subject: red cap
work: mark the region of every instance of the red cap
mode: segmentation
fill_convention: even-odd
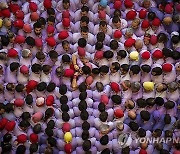
[[[78,55],[81,57],[85,57],[86,53],[86,52],[84,48],[78,47]]]
[[[168,63],[164,63],[162,66],[162,70],[165,72],[171,72],[172,70],[172,64]]]
[[[0,121],[0,130],[3,130],[8,122],[9,121],[5,118],[2,118]]]
[[[153,35],[152,35],[150,39],[150,43],[153,45],[155,45],[157,42],[157,36]]]
[[[62,18],[70,18],[70,15],[69,10],[64,10],[62,13]]]
[[[56,41],[55,41],[54,37],[50,37],[46,38],[47,45],[48,44],[50,47],[54,47],[56,45]]]
[[[23,74],[27,74],[29,71],[28,67],[26,65],[22,65],[20,68],[20,72]]]
[[[37,21],[39,18],[39,14],[36,12],[32,12],[30,16],[31,20],[33,21]]]
[[[147,151],[145,149],[141,149],[139,152],[139,154],[147,154]]]
[[[17,138],[18,143],[25,143],[27,140],[27,136],[24,134],[20,134],[22,135],[18,135]]]
[[[70,19],[68,18],[63,18],[62,23],[64,27],[69,27],[70,25]]]
[[[36,40],[35,38],[35,45],[38,47],[42,47],[43,45],[42,39],[41,38],[37,38]]]
[[[163,58],[163,54],[162,51],[157,49],[157,50],[154,51],[152,55],[153,57],[154,58],[159,59]]]
[[[121,8],[122,4],[120,0],[116,0],[114,3],[114,9],[118,9],[119,10]]]
[[[48,95],[46,99],[46,105],[48,106],[52,106],[54,102],[54,96],[52,95]]]
[[[31,12],[36,12],[38,8],[37,4],[33,2],[29,2],[29,8]]]
[[[16,4],[11,3],[9,6],[10,11],[13,13],[18,12],[16,11],[20,10],[20,6],[16,3]]]
[[[29,24],[24,24],[23,28],[24,32],[29,33],[33,32],[32,31],[31,25]]]
[[[52,3],[51,0],[44,0],[44,3],[43,4],[46,9],[48,9],[52,7]]]
[[[176,150],[172,153],[175,154],[180,154],[180,150]]]
[[[145,19],[147,14],[147,10],[145,9],[141,9],[139,12],[139,18],[141,19]]]
[[[64,30],[60,32],[59,33],[58,38],[61,40],[63,40],[67,38],[69,36],[68,31]]]
[[[94,58],[98,59],[102,59],[103,57],[103,51],[99,50],[98,52],[97,50],[94,56]]]
[[[124,3],[125,7],[127,8],[131,8],[134,4],[131,0],[125,0]]]
[[[148,20],[144,19],[146,20],[143,20],[141,24],[141,28],[149,28],[150,24]]]
[[[114,38],[117,38],[118,39],[122,37],[122,32],[119,30],[115,30],[114,34]]]
[[[98,14],[99,15],[99,19],[105,19],[106,18],[106,14],[105,10],[100,10]]]
[[[108,104],[109,100],[108,96],[104,94],[102,95],[101,96],[100,102],[104,103],[106,106]]]
[[[66,143],[64,147],[65,152],[68,154],[70,154],[72,151],[72,145],[70,143]]]
[[[18,56],[18,52],[14,49],[12,48],[8,50],[8,55],[7,53],[8,57],[14,58]]]
[[[152,22],[153,27],[154,26],[158,26],[156,27],[160,26],[161,22],[159,18],[155,18]]]
[[[126,15],[127,20],[134,20],[137,14],[135,10],[130,10]]]
[[[34,80],[30,80],[30,82],[29,80],[26,86],[26,90],[28,94],[34,90],[32,89],[35,89],[38,83],[38,82]]]
[[[50,25],[48,25],[47,30],[46,28],[47,33],[54,33],[55,29],[54,26]]]
[[[135,39],[129,38],[125,41],[125,44],[124,42],[125,47],[132,47],[135,43]]]
[[[22,29],[24,25],[24,24],[23,20],[19,19],[15,21],[14,22],[14,26],[17,28]]]
[[[24,100],[19,98],[18,98],[14,101],[14,105],[17,107],[22,107],[24,104]]]
[[[122,109],[116,109],[114,112],[115,117],[117,118],[121,118],[125,115],[124,114]]]
[[[14,130],[16,124],[15,121],[10,121],[6,124],[5,128],[8,132],[9,130],[9,132]]]
[[[9,18],[11,14],[9,9],[5,9],[1,10],[2,17],[3,16]]]
[[[23,36],[18,35],[17,37],[16,35],[15,42],[16,43],[21,44],[25,42],[25,37]]]
[[[112,90],[117,93],[121,90],[120,89],[119,85],[115,82],[111,82],[111,84],[110,85]]]
[[[142,59],[148,60],[150,57],[150,52],[148,51],[146,51],[141,54]]]
[[[33,132],[30,136],[30,139],[31,143],[37,143],[38,141],[38,135],[34,133]]]
[[[16,11],[15,15],[17,19],[22,19],[23,21],[24,17],[24,12],[21,10],[17,10],[19,11]]]
[[[164,11],[168,14],[172,14],[173,12],[173,7],[169,4],[168,3],[165,7]]]
[[[71,126],[68,122],[67,122],[63,123],[63,124],[62,128],[63,132],[70,132]]]
[[[66,69],[64,72],[64,76],[67,77],[72,77],[74,74],[74,70],[72,69]]]

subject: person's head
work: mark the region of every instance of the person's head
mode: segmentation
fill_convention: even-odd
[[[91,73],[91,70],[89,66],[84,65],[82,68],[83,74],[88,75],[92,74]]]
[[[139,27],[140,23],[140,19],[139,18],[135,18],[132,22],[131,24],[131,28],[136,29]]]
[[[165,114],[164,119],[164,123],[166,124],[170,124],[171,122],[171,116],[169,114]]]
[[[31,68],[32,72],[36,74],[39,74],[42,69],[41,65],[36,63],[32,65]]]
[[[5,105],[2,103],[0,103],[0,115],[4,114],[5,110]]]
[[[165,137],[166,137],[169,138],[167,137],[171,138],[173,135],[173,134],[172,130],[166,130],[165,133]]]
[[[127,52],[124,50],[119,50],[117,53],[118,60],[119,59],[123,59],[127,57]]]
[[[33,37],[29,36],[27,37],[26,37],[25,41],[30,47],[34,47],[35,45],[35,39]]]
[[[18,69],[20,65],[18,62],[12,62],[10,65],[10,71],[13,72],[17,72]]]
[[[175,107],[175,103],[173,101],[169,100],[164,104],[164,106],[167,110],[172,109]]]
[[[89,137],[89,131],[87,130],[85,130],[83,131],[81,136],[83,140],[87,140]]]
[[[133,29],[131,28],[127,28],[125,32],[125,37],[128,38],[132,37],[133,33]]]
[[[6,133],[3,137],[3,142],[7,143],[11,141],[12,137],[13,136],[9,133]]]
[[[96,35],[97,42],[103,42],[105,39],[105,33],[101,32],[97,32],[99,33]]]
[[[130,68],[130,74],[135,75],[139,74],[140,73],[140,69],[139,65],[132,65]]]
[[[10,18],[5,18],[4,17],[3,24],[7,29],[10,29],[12,25],[12,22]]]
[[[87,26],[88,26],[89,22],[89,17],[85,16],[82,16],[80,22],[80,27]]]
[[[108,50],[104,52],[103,57],[107,59],[107,60],[111,60],[109,59],[113,58],[114,54],[111,50]]]
[[[142,110],[140,113],[141,119],[145,121],[149,121],[150,117],[150,113],[148,111]]]
[[[43,65],[42,68],[43,73],[47,75],[51,72],[51,66],[49,65]]]
[[[84,110],[80,113],[80,117],[83,121],[87,121],[89,116],[89,113],[85,110]]]
[[[119,46],[117,41],[116,40],[112,40],[110,43],[110,45],[109,45],[112,50],[117,50]]]
[[[154,98],[150,97],[146,99],[146,104],[150,107],[152,107],[156,104],[154,100],[156,100]]]
[[[81,92],[79,95],[79,99],[81,100],[85,100],[87,97],[87,92],[85,91]]]
[[[131,89],[133,93],[135,93],[139,91],[141,87],[141,86],[140,82],[132,82],[131,85]]]
[[[138,133],[137,133],[139,137],[145,137],[146,136],[146,132],[143,128],[139,128]]]
[[[50,146],[51,147],[55,147],[57,142],[55,138],[53,137],[49,137],[47,140],[47,141]]]
[[[144,0],[143,3],[143,7],[147,9],[151,6],[151,1],[149,0]]]
[[[79,86],[78,88],[80,92],[85,92],[87,90],[87,86],[85,82],[82,82]]]
[[[6,143],[8,144],[4,144],[2,147],[2,153],[11,153],[12,147],[11,143]]]
[[[119,17],[120,16],[115,16],[112,18],[112,22],[113,24],[116,28],[117,29],[121,28],[121,21]]]
[[[110,67],[111,72],[114,73],[120,70],[120,64],[117,62],[113,62]]]
[[[121,11],[117,9],[116,9],[113,14],[113,16],[118,16],[120,19],[121,15]]]
[[[131,100],[127,100],[125,103],[125,107],[128,109],[133,109],[135,105],[135,103]]]
[[[54,129],[55,125],[55,124],[54,120],[50,120],[47,124],[47,127],[53,129]]]
[[[46,22],[45,18],[41,17],[36,21],[41,24],[41,28],[44,29]]]
[[[103,47],[103,42],[97,41],[95,44],[95,50],[101,50]]]
[[[149,21],[153,21],[156,17],[156,14],[153,12],[149,12],[148,15],[148,19]]]
[[[129,124],[129,126],[131,129],[131,130],[135,132],[138,131],[139,127],[139,126],[135,121],[131,121]]]
[[[35,22],[33,25],[34,32],[36,35],[40,35],[41,34],[42,26],[40,22]]]
[[[129,69],[129,65],[127,64],[123,64],[120,66],[120,70],[122,74],[124,74],[128,73]]]
[[[33,127],[33,131],[35,134],[39,134],[41,132],[42,128],[41,129],[41,124],[37,124]]]
[[[85,130],[89,130],[90,128],[90,124],[86,121],[85,120],[82,124],[82,128],[85,132]]]
[[[155,129],[152,134],[154,137],[160,137],[162,134],[162,130],[160,129]]]
[[[100,21],[99,27],[100,31],[104,32],[105,34],[107,31],[107,25],[106,21]]]
[[[168,16],[163,19],[163,23],[168,26],[169,25],[173,22],[172,17]]]
[[[117,105],[120,105],[122,101],[122,99],[120,95],[112,95],[111,98],[112,102]]]
[[[141,70],[145,73],[149,73],[151,70],[151,66],[150,66],[146,64],[145,64],[141,66]]]
[[[99,68],[100,70],[100,74],[102,75],[106,75],[109,71],[109,67],[105,65],[103,65]]]
[[[158,34],[157,37],[159,43],[166,43],[168,40],[168,38],[166,34],[162,32]]]
[[[98,92],[102,92],[104,90],[104,86],[103,86],[102,82],[96,82],[96,88]]]
[[[110,154],[111,152],[109,148],[105,148],[105,149],[101,151],[101,154]]]
[[[143,40],[145,45],[149,45],[151,36],[150,34],[146,33],[144,36]]]
[[[26,104],[28,105],[32,105],[33,101],[33,96],[30,94],[28,94],[25,99]]]
[[[59,87],[59,92],[61,95],[65,95],[67,92],[67,86],[65,84],[61,84]]]
[[[65,95],[64,95],[60,97],[60,103],[63,104],[67,104],[68,100],[68,97]]]
[[[87,6],[83,6],[81,9],[81,16],[88,16],[89,8]]]
[[[147,105],[146,100],[142,98],[138,98],[140,99],[137,99],[136,103],[139,108],[145,108]]]
[[[52,137],[54,134],[53,130],[47,127],[45,130],[45,132],[48,137]]]
[[[46,82],[40,82],[37,86],[37,90],[40,92],[42,92],[46,90],[47,84]]]
[[[160,152],[160,154],[170,154],[170,152],[169,151],[165,149],[161,149]]]
[[[1,41],[2,46],[6,46],[4,47],[8,46],[8,45],[10,41],[10,39],[6,36],[2,35],[1,37],[0,35]]]
[[[30,154],[32,154],[38,151],[38,143],[34,143],[32,144],[31,144],[29,148]]]
[[[87,37],[88,39],[88,34],[89,28],[86,26],[82,26],[81,29],[81,36],[86,39]]]
[[[40,51],[36,53],[36,58],[40,61],[38,62],[42,62],[41,63],[45,61],[45,57],[46,58],[44,53]]]
[[[109,141],[109,139],[108,135],[105,135],[100,138],[100,143],[103,145],[107,145]]]
[[[18,84],[18,86],[17,84],[15,88],[16,92],[22,92],[26,89],[25,88],[24,84]]]
[[[173,35],[171,38],[171,42],[174,44],[178,44],[180,40],[180,39],[179,35]]]
[[[70,1],[68,0],[63,0],[62,3],[64,9],[67,10],[69,9],[70,5]]]
[[[104,112],[106,108],[104,103],[99,103],[98,108],[98,109],[100,112]]]
[[[86,101],[82,100],[84,101],[80,101],[80,103],[78,105],[79,110],[81,111],[85,111],[87,109],[87,105]]]
[[[84,48],[85,47],[87,43],[86,39],[82,38],[81,37],[78,41],[78,46],[82,48]]]
[[[19,127],[24,131],[27,130],[27,129],[30,125],[29,121],[25,120],[23,120],[19,123]]]
[[[137,39],[135,43],[135,47],[137,51],[138,49],[138,51],[142,49],[143,45],[143,41],[141,39]]]
[[[83,143],[82,147],[84,151],[89,151],[91,147],[91,141],[89,140],[85,140]]]
[[[47,11],[48,16],[55,16],[55,12],[54,8],[48,8]]]
[[[100,113],[99,118],[102,122],[105,122],[106,121],[108,117],[108,113],[105,111],[104,111]]]
[[[62,115],[62,119],[64,122],[68,122],[70,118],[69,114],[67,113],[69,112],[63,112]]]
[[[23,112],[21,116],[22,120],[29,120],[31,117],[30,113],[28,112]]]
[[[154,76],[158,76],[162,74],[162,68],[158,67],[154,67],[151,72],[152,75]]]
[[[167,90],[167,85],[164,83],[158,83],[156,86],[156,91],[158,92],[162,92]]]
[[[156,97],[154,101],[156,105],[161,106],[164,104],[164,99],[161,97]]]
[[[54,26],[55,21],[55,17],[53,16],[49,16],[47,19],[47,24],[50,25]]]
[[[130,147],[128,146],[124,148],[122,148],[122,154],[129,154],[130,152]]]
[[[19,153],[24,154],[25,154],[26,150],[26,146],[24,145],[19,145],[16,150],[16,154],[21,154]]]

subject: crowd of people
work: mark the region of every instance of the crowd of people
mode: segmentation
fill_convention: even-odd
[[[0,7],[0,153],[7,154],[99,154],[180,154],[180,142],[145,142],[141,143],[139,139],[144,138],[180,138],[180,96],[179,92],[180,82],[180,4],[179,0],[0,0]]]

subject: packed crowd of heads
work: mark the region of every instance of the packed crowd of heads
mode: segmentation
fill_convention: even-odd
[[[142,138],[161,138],[165,139],[180,138],[180,62],[180,4],[178,0],[0,0],[0,7],[0,154],[35,154],[39,153],[52,154],[85,154],[180,154],[180,142],[158,142],[154,143],[148,142],[140,142]]]

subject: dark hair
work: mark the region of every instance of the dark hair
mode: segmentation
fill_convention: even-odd
[[[50,17],[51,16],[55,15],[55,10],[53,8],[49,8],[47,9],[47,13]]]
[[[103,154],[110,154],[110,150],[111,149],[107,148],[105,149],[100,153]]]
[[[23,112],[21,116],[22,120],[30,120],[31,116],[29,112]]]
[[[82,129],[85,130],[89,130],[90,128],[90,124],[86,121],[85,120],[82,124]]]
[[[164,99],[161,97],[156,97],[154,101],[158,106],[162,106],[164,103]]]
[[[81,11],[82,12],[87,12],[88,13],[89,12],[89,8],[86,6],[82,6]]]
[[[121,57],[121,58],[125,58],[127,56],[127,52],[124,50],[119,50],[117,53],[117,55]]]
[[[48,137],[52,137],[54,134],[53,130],[52,129],[47,127],[45,130],[45,132]]]
[[[84,65],[82,68],[83,73],[86,75],[91,74],[91,70],[89,66]]]
[[[68,102],[68,97],[65,95],[64,95],[60,97],[60,103],[63,104]]]
[[[67,62],[65,63],[70,63],[70,56],[66,54],[65,53],[62,57],[62,62],[64,63]]]
[[[108,113],[105,111],[103,112],[101,112],[99,116],[99,119],[103,122],[105,122],[106,121],[108,117]]]
[[[81,100],[85,100],[87,97],[87,92],[85,90],[83,93],[82,91],[79,95],[79,99]]]
[[[47,92],[51,92],[56,88],[56,84],[54,82],[50,82],[47,86],[46,88]]]
[[[15,90],[18,92],[23,92],[23,89],[26,87],[22,84],[18,84],[17,86],[16,84]]]
[[[45,25],[46,23],[46,22],[45,18],[41,17],[36,21],[38,22],[42,25]]]
[[[118,42],[116,40],[112,40],[110,43],[110,48],[113,50],[117,50],[119,46]]]
[[[149,97],[151,98],[147,98],[146,101],[147,105],[152,106],[154,106],[156,104],[154,100],[156,99]]]
[[[68,112],[69,110],[69,106],[66,104],[62,104],[61,107],[62,112]]]
[[[44,82],[40,82],[37,86],[37,90],[41,92],[45,90],[46,90],[47,84]]]
[[[11,103],[7,103],[5,106],[5,112],[10,113],[12,111],[14,111],[13,106],[15,106]]]
[[[87,25],[89,22],[89,17],[85,16],[82,16],[80,20],[82,22],[86,22]]]
[[[129,70],[129,65],[127,64],[123,64],[119,67],[122,69],[124,69],[122,70],[128,72]]]
[[[52,50],[50,51],[49,52],[49,57],[52,59],[57,59],[58,57],[58,53],[56,51]]]
[[[81,112],[80,115],[81,119],[84,121],[88,120],[89,115],[87,111],[85,111],[85,110]]]
[[[130,121],[129,126],[130,127],[132,131],[137,131],[139,129],[139,125],[135,122],[134,121]]]
[[[30,36],[26,37],[25,41],[27,44],[31,46],[35,46],[35,39]]]
[[[98,109],[100,112],[104,112],[105,110],[105,104],[100,102],[98,106]]]
[[[150,117],[150,113],[148,111],[142,110],[140,113],[141,118],[145,121],[149,121]]]
[[[108,135],[105,135],[100,138],[100,143],[103,145],[107,145],[109,141],[109,139]]]
[[[87,84],[86,86],[85,82],[82,82],[79,86],[78,88],[80,92],[83,92],[87,90]]]
[[[99,69],[101,73],[108,73],[109,71],[109,67],[105,65],[102,65]]]
[[[6,36],[2,35],[1,38],[1,42],[2,46],[8,46],[8,45],[10,41],[10,39]]]
[[[62,115],[62,119],[64,122],[68,122],[70,118],[69,114],[67,112],[63,112]]]
[[[32,72],[34,73],[38,72],[39,73],[42,69],[41,65],[36,63],[32,65],[31,68]]]
[[[25,145],[19,145],[16,150],[16,154],[21,154],[19,153],[24,154],[25,154],[26,150],[26,149]]]
[[[146,136],[146,132],[143,128],[139,128],[138,132],[138,136],[141,137],[145,137]]]
[[[84,151],[89,151],[89,150],[91,147],[91,141],[89,140],[85,140],[83,143],[82,147]]]
[[[113,24],[114,23],[116,23],[120,22],[120,20],[119,16],[117,16],[115,15],[112,19]]]
[[[55,19],[57,19],[53,16],[49,16],[47,19],[47,22],[51,22],[55,23]]]
[[[164,105],[165,108],[167,109],[171,109],[175,107],[175,103],[172,101],[168,100]]]
[[[82,48],[84,48],[85,47],[87,43],[86,39],[82,38],[81,37],[78,41],[78,46]]]
[[[93,68],[92,71],[93,74],[98,75],[100,72],[99,68]]]
[[[103,57],[107,59],[113,58],[114,54],[111,50],[108,50],[104,52]]]
[[[59,87],[59,92],[61,95],[65,95],[67,92],[67,86],[65,84],[61,84]]]
[[[36,28],[41,28],[41,26],[42,26],[40,22],[35,22],[33,25],[34,30]]]
[[[165,114],[164,119],[164,123],[166,124],[170,124],[171,122],[171,116],[169,114]]]
[[[48,145],[49,143],[51,147],[52,147],[56,146],[56,142],[57,143],[55,138],[54,137],[50,137],[46,140],[48,141]]]
[[[148,20],[152,21],[153,20],[156,18],[156,14],[153,12],[149,12],[148,15]]]
[[[30,122],[29,124],[28,120],[23,120],[19,123],[19,127],[22,127],[26,129],[30,126]]]
[[[46,58],[45,54],[43,52],[39,51],[36,53],[36,57],[38,60],[42,60]]]
[[[39,134],[41,132],[42,128],[41,129],[41,124],[37,124],[33,127],[33,131],[35,134]]]
[[[98,32],[97,36],[96,34],[97,42],[103,42],[105,39],[105,34],[102,32]]]
[[[132,65],[130,68],[130,71],[134,74],[132,75],[137,74],[140,72],[140,67],[137,65]]]
[[[12,62],[10,65],[10,71],[14,72],[14,71],[18,69],[20,65],[18,62]]]
[[[117,104],[121,104],[122,100],[121,96],[119,95],[113,95],[112,94],[111,99],[113,102],[113,103]]]
[[[83,140],[87,140],[89,137],[89,131],[87,130],[85,130],[83,131],[81,136]]]
[[[12,135],[10,133],[6,133],[3,137],[3,142],[10,142],[12,138]]]
[[[25,99],[26,104],[31,105],[33,102],[33,98],[31,94],[28,94]]]
[[[30,154],[34,154],[32,153],[37,152],[38,148],[38,143],[35,143],[31,144],[29,149],[30,153]]]
[[[87,105],[86,101],[80,101],[80,103],[78,105],[79,110],[81,111],[85,111],[87,109]]]
[[[95,44],[95,50],[101,50],[103,47],[103,42],[97,41]]]
[[[54,129],[55,125],[55,124],[54,120],[50,120],[47,124],[47,128],[49,128]]]
[[[151,67],[148,65],[146,64],[141,66],[141,70],[147,73],[149,73],[151,71]]]
[[[82,26],[81,28],[81,32],[88,33],[89,29],[87,26]]]

